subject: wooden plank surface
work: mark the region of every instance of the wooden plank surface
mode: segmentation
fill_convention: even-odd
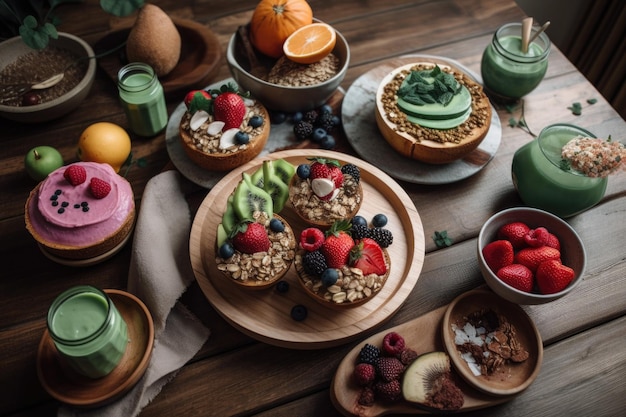
[[[100,70],[90,94],[81,107],[64,118],[39,125],[20,124],[0,119],[0,258],[3,267],[0,276],[0,387],[0,416],[55,416],[58,405],[43,390],[36,377],[35,358],[38,343],[45,328],[45,314],[54,297],[69,286],[86,283],[105,288],[125,289],[131,252],[130,244],[111,260],[86,269],[61,266],[45,259],[24,227],[23,216],[25,199],[34,184],[23,171],[23,155],[33,146],[50,143],[59,149],[67,162],[75,160],[76,145],[83,128],[95,121],[106,120],[128,127],[113,82]],[[588,255],[587,272],[575,292],[549,305],[524,307],[539,329],[545,344],[543,367],[536,381],[511,403],[465,415],[500,416],[553,414],[619,416],[626,405],[626,359],[622,341],[625,330],[626,265],[624,261],[626,182],[623,174],[610,179],[606,198],[596,207],[567,221],[581,234]],[[340,416],[329,400],[330,382],[342,358],[357,342],[320,350],[297,351],[258,342],[227,323],[208,302],[195,282],[181,299],[211,330],[211,338],[196,356],[142,412],[141,416],[201,415],[314,416]],[[477,233],[486,219],[497,210],[522,204],[511,185],[510,168],[514,151],[533,137],[520,128],[507,126],[510,118],[521,118],[521,109],[497,108],[504,135],[495,157],[481,173],[457,183],[439,187],[399,182],[415,204],[423,224],[426,254],[420,278],[402,307],[382,328],[399,325],[449,303],[455,296],[484,284],[475,258]],[[310,0],[315,16],[334,25],[348,40],[352,55],[351,65],[342,86],[345,90],[362,74],[391,58],[411,52],[454,58],[473,71],[480,72],[480,57],[496,28],[505,22],[520,21],[524,15],[512,0],[373,1],[349,0],[342,1]],[[554,122],[576,123],[601,136],[610,135],[624,142],[625,122],[556,47],[552,47],[546,79],[524,101],[524,117],[534,133]],[[154,0],[169,14],[196,20],[214,31],[223,48],[237,27],[248,22],[257,1],[250,0]],[[103,14],[97,0],[88,0],[82,4],[60,7],[61,30],[83,36],[91,45],[122,21]],[[170,166],[163,135],[147,139],[133,138],[132,156],[145,159],[146,167],[133,166],[128,173],[139,207],[144,187],[149,179]],[[434,232],[445,230],[454,240],[453,246],[440,250],[431,238]],[[197,190],[187,198],[194,213],[206,195],[206,190]],[[574,102],[583,102],[583,115],[575,116],[566,108]],[[216,81],[231,76],[224,61],[216,76]],[[167,101],[170,113],[180,103],[181,99]],[[592,97],[599,101],[592,106],[585,103]],[[339,147],[352,151],[344,141]]]

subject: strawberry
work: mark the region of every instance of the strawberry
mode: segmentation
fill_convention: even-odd
[[[526,248],[519,251],[515,256],[515,262],[523,265],[529,268],[534,273],[535,273],[540,263],[547,260],[560,260],[560,250],[546,246],[536,248]]]
[[[340,268],[348,264],[350,252],[355,243],[347,231],[351,225],[345,221],[334,222],[333,224],[326,234],[326,238],[320,249],[325,257],[328,268]]]
[[[208,111],[210,107],[211,95],[207,91],[203,90],[192,90],[186,94],[184,99],[184,103],[187,109],[192,113],[194,113],[198,110],[203,110]]]
[[[501,281],[521,291],[528,292],[532,291],[534,284],[534,277],[532,271],[527,267],[523,265],[514,263],[503,267],[498,270],[496,274]]]
[[[396,357],[384,356],[379,358],[376,364],[376,369],[380,377],[385,381],[390,381],[397,380],[402,374],[405,368],[401,361]]]
[[[375,380],[376,376],[376,370],[373,365],[366,363],[361,363],[356,365],[353,372],[353,376],[356,383],[360,386],[366,386],[371,384]]]
[[[546,245],[547,246],[554,248],[560,251],[560,243],[559,239],[554,235],[555,234],[549,233]]]
[[[66,168],[63,175],[65,179],[71,184],[75,186],[79,185],[85,182],[87,177],[86,171],[84,167],[80,165],[71,165]]]
[[[531,247],[539,247],[547,245],[549,238],[550,234],[548,230],[544,227],[537,227],[539,228],[529,230],[527,234],[524,237],[525,244]]]
[[[330,167],[325,163],[325,159],[321,158],[313,158],[314,162],[311,164],[311,168],[309,178],[311,180],[319,178],[330,179],[331,177]]]
[[[340,167],[339,167],[335,165],[331,165],[330,168],[330,177],[333,181],[335,186],[335,188],[339,188],[342,186],[344,179],[343,174]]]
[[[564,265],[558,260],[548,260],[539,264],[536,274],[536,278],[539,289],[542,294],[551,294],[559,292],[566,288],[573,279],[575,274],[573,269]]]
[[[236,92],[226,91],[216,97],[213,102],[213,113],[215,120],[224,122],[225,124],[221,131],[226,131],[232,128],[239,128],[243,121],[246,113],[246,107],[241,96],[239,96]]]
[[[111,189],[111,185],[106,181],[96,177],[93,177],[90,182],[89,188],[93,196],[97,199],[102,199],[106,197],[110,193]]]
[[[232,242],[234,247],[242,253],[251,254],[268,251],[271,245],[269,239],[266,229],[262,224],[255,222],[244,222],[236,226],[233,232]]]
[[[318,250],[322,245],[325,238],[324,233],[320,229],[311,227],[313,228],[307,228],[302,231],[300,237],[300,246],[305,250],[311,252]]]
[[[514,262],[514,250],[512,244],[509,240],[496,240],[486,245],[482,250],[483,256],[488,267],[495,273],[501,268]]]
[[[399,334],[395,332],[390,332],[384,335],[382,348],[385,353],[390,356],[397,356],[401,354],[405,347],[405,341],[403,337]]]
[[[370,274],[383,275],[387,272],[387,267],[382,249],[373,239],[367,238],[363,238],[354,245],[350,251],[350,257],[349,261],[350,266],[355,267],[361,270],[365,276]]]
[[[514,249],[520,249],[526,245],[524,239],[530,228],[525,223],[521,222],[513,222],[504,225],[498,230],[497,235],[498,239],[506,240],[510,241]]]

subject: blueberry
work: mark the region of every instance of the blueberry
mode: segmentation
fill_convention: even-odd
[[[286,113],[282,112],[272,112],[271,116],[270,116],[272,125],[273,124],[281,124],[285,122],[287,118],[287,117]]]
[[[298,321],[302,321],[307,318],[308,313],[307,308],[303,305],[298,304],[294,306],[291,310],[291,316],[294,320]]]
[[[333,111],[333,107],[328,104],[324,104],[320,109],[320,113],[324,114],[325,113],[332,113]]]
[[[334,268],[327,268],[322,274],[321,276],[322,284],[326,286],[327,287],[334,285],[337,281],[339,276],[337,270]]]
[[[240,144],[248,144],[250,139],[248,133],[242,131],[238,131],[235,135],[235,140]]]
[[[322,140],[320,144],[323,149],[329,150],[334,148],[336,143],[334,137],[330,135],[326,135]]]
[[[276,285],[276,290],[280,293],[286,293],[289,289],[289,284],[287,281],[281,280]]]
[[[367,221],[363,216],[357,215],[352,220],[352,226],[359,225],[367,226]]]
[[[292,121],[294,124],[302,120],[303,120],[303,116],[304,116],[302,112],[295,112],[292,116]]]
[[[310,174],[310,166],[307,164],[302,164],[297,167],[296,175],[297,174],[299,178],[304,179],[305,179],[309,178]]]
[[[219,254],[221,258],[227,259],[233,256],[234,254],[234,248],[230,242],[225,242],[220,246],[219,250]]]
[[[285,229],[283,222],[276,218],[272,218],[270,221],[270,229],[274,232],[283,232]]]
[[[321,143],[323,139],[327,136],[327,133],[325,129],[321,128],[315,128],[311,137],[312,141],[317,143]]]
[[[388,220],[386,215],[382,214],[377,214],[373,217],[372,221],[372,225],[375,227],[383,227],[387,224]]]
[[[264,120],[262,116],[257,115],[250,117],[249,123],[248,123],[250,127],[255,128],[260,127],[263,123]]]
[[[339,116],[335,115],[332,119],[332,122],[334,126],[339,126],[341,124],[341,120]]]

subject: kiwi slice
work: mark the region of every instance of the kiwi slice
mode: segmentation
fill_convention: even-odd
[[[289,162],[283,159],[278,159],[273,161],[274,174],[280,178],[285,184],[289,184],[293,175],[295,174],[296,170],[295,166]]]
[[[235,212],[240,220],[253,219],[253,212],[258,211],[273,214],[273,204],[271,196],[263,189],[253,184],[251,177],[248,173],[243,173],[243,179],[238,185],[235,191],[232,204]]]
[[[217,245],[218,251],[222,244],[228,239],[229,233],[227,233],[222,223],[220,223],[217,228]]]
[[[262,171],[263,169],[263,188],[270,196],[273,202],[274,212],[279,213],[284,206],[289,196],[289,187],[279,176],[275,174],[275,169],[273,162],[268,160],[263,162]]]
[[[252,183],[258,187],[263,188],[264,186],[264,176],[263,167],[261,167],[255,171],[251,176]]]
[[[401,388],[403,396],[407,401],[426,408],[433,409],[452,410],[459,409],[463,404],[463,395],[459,388],[454,384],[451,378],[451,372],[450,359],[447,353],[437,351],[424,354],[420,356],[408,366],[404,373]],[[445,397],[451,400],[443,403],[434,399],[440,397]]]
[[[234,194],[231,194],[228,198],[227,202],[226,209],[222,217],[222,225],[227,234],[229,234],[240,220],[235,212],[233,204]]]

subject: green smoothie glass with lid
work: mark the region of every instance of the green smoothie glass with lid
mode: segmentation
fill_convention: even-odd
[[[515,101],[523,97],[536,88],[546,74],[551,43],[544,31],[528,46],[528,52],[522,52],[522,23],[509,23],[500,27],[493,36],[492,40],[483,53],[481,64],[481,72],[485,89],[488,95],[497,101],[508,102]]]
[[[102,377],[110,373],[119,363],[129,342],[127,326],[123,318],[107,294],[93,286],[83,285],[70,288],[58,296],[53,302],[48,312],[47,321],[48,329],[62,361],[70,366],[73,370],[82,375],[93,379]]]
[[[576,137],[595,138],[593,134],[577,126],[566,124],[554,124],[544,128],[536,139],[519,148],[514,155],[512,163],[512,179],[515,187],[522,201],[529,206],[545,210],[564,218],[570,217],[588,209],[597,204],[604,196],[608,181],[607,177],[591,177],[572,168],[563,162],[562,149],[571,140]]]

